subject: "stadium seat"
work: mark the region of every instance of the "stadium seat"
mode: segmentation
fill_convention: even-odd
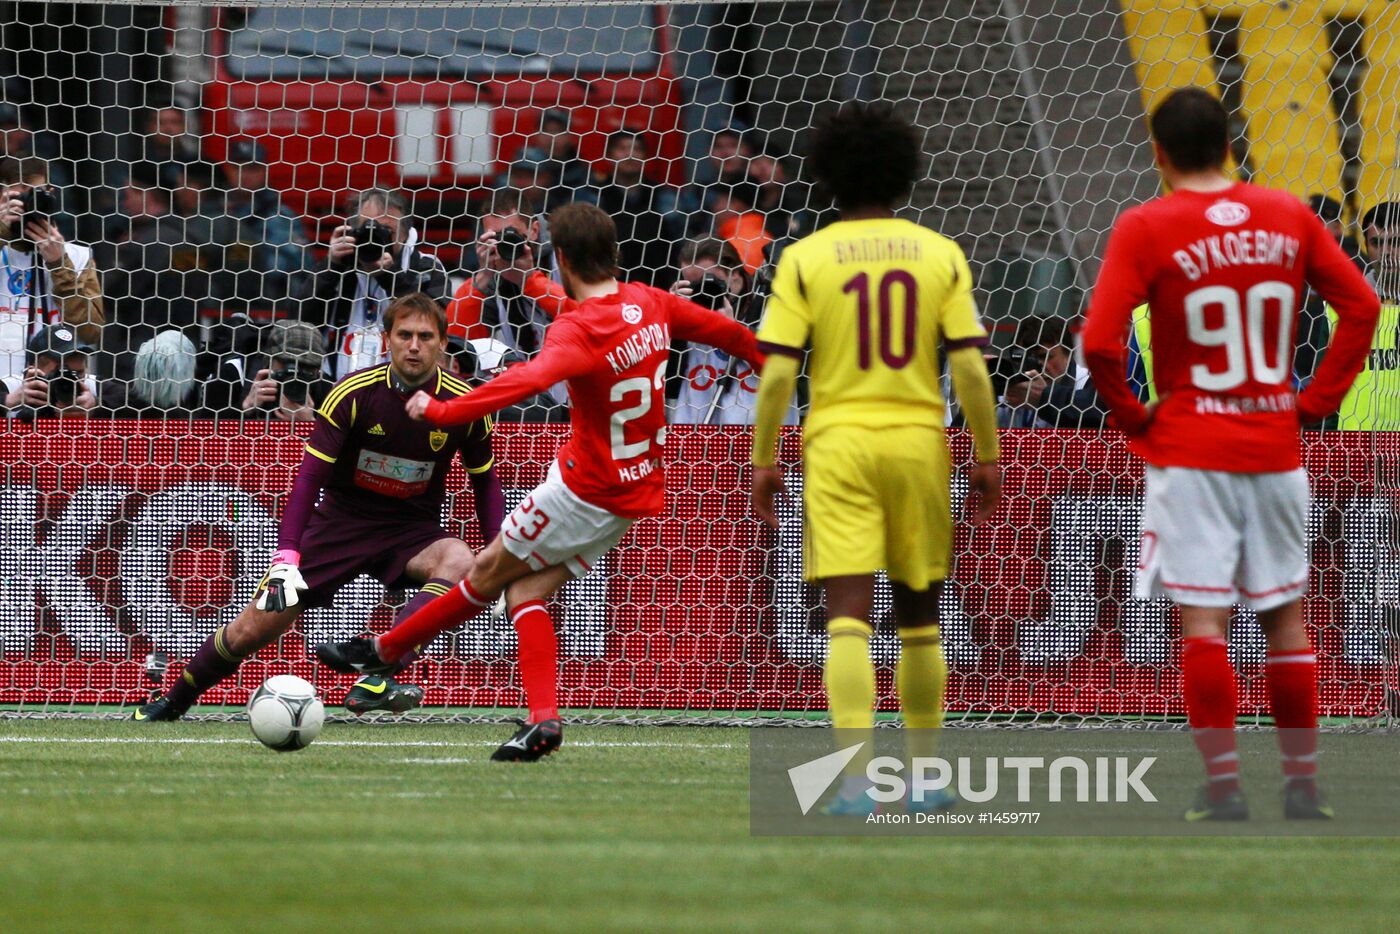
[[[1369,4],[1371,15],[1365,18],[1366,24],[1364,53],[1369,66],[1362,84],[1360,122],[1363,132],[1360,149],[1361,171],[1358,186],[1359,202],[1363,209],[1380,201],[1400,199],[1400,142],[1396,128],[1400,126],[1400,43],[1394,39],[1400,32],[1400,8],[1394,4]]]
[[[1166,93],[1178,87],[1197,85],[1216,90],[1216,68],[1207,40],[1208,28],[1199,4],[1190,0],[1122,0],[1124,31],[1135,60],[1142,90],[1144,110],[1149,113]]]
[[[1249,157],[1254,169],[1253,182],[1289,190],[1303,197],[1315,192],[1339,192],[1343,162],[1327,77],[1333,61],[1325,26],[1316,2],[1297,2],[1285,4],[1252,4],[1246,7],[1240,23],[1239,51],[1245,67],[1241,101],[1248,120]]]

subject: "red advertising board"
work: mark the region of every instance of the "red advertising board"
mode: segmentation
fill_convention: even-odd
[[[0,459],[6,480],[0,500],[0,702],[60,706],[139,701],[145,696],[144,659],[154,649],[170,654],[173,674],[213,627],[232,618],[249,596],[275,542],[275,520],[302,452],[299,427],[93,421],[30,427],[10,422],[0,428]],[[733,428],[675,427],[668,443],[666,515],[639,524],[590,577],[570,584],[552,608],[561,633],[562,699],[567,706],[693,710],[741,716],[761,711],[821,709],[822,616],[818,594],[800,581],[800,500],[788,502],[777,534],[761,528],[748,514],[748,431]],[[1176,621],[1166,605],[1130,599],[1141,503],[1142,470],[1116,435],[1049,431],[1006,434],[1006,505],[990,523],[956,532],[956,569],[942,600],[944,639],[953,672],[947,698],[954,709],[1004,713],[1151,715],[1181,712]],[[1375,481],[1396,458],[1396,439],[1333,433],[1304,441],[1316,501],[1311,516],[1315,571],[1305,610],[1319,650],[1324,711],[1342,716],[1376,713],[1386,675],[1387,626],[1400,596],[1390,545],[1392,489]],[[512,705],[519,703],[510,623],[485,616],[434,643],[406,677],[427,687],[429,704]],[[388,625],[401,597],[362,577],[332,607],[307,613],[295,631],[245,665],[236,682],[208,694],[210,701],[239,702],[267,675],[288,671],[313,679],[337,702],[350,680],[314,669],[307,645]],[[542,478],[565,427],[501,425],[496,460],[511,503]],[[1263,638],[1251,614],[1239,612],[1231,634],[1246,714],[1264,709]],[[874,641],[884,705],[894,707],[890,675],[898,643],[886,624]],[[475,543],[468,496],[449,503],[448,526]],[[967,439],[954,434],[955,464],[967,458]],[[793,462],[800,440],[794,431],[784,443]],[[888,590],[882,590],[877,613],[888,615]],[[795,469],[788,477],[795,495],[802,481]],[[955,479],[955,503],[966,487]]]

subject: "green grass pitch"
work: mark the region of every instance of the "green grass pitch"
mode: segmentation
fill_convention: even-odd
[[[283,755],[257,745],[244,723],[135,724],[110,721],[0,720],[0,900],[5,932],[343,932],[675,930],[713,931],[1162,931],[1393,930],[1400,910],[1400,840],[1275,838],[881,839],[753,838],[747,822],[747,739],[743,729],[603,726],[569,728],[564,751],[538,765],[501,765],[487,759],[509,727],[423,724],[330,724],[313,747]]]

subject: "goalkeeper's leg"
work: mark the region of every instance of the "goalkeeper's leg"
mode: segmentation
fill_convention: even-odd
[[[300,604],[278,612],[257,609],[251,601],[234,621],[215,630],[198,649],[170,690],[135,711],[132,717],[137,720],[176,720],[183,716],[203,692],[223,681],[235,673],[245,658],[276,639],[290,629],[304,608]]]

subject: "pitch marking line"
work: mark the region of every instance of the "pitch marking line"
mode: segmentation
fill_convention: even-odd
[[[200,745],[243,744],[257,741],[253,738],[111,737],[66,737],[6,736],[0,735],[0,743],[26,743],[107,744],[187,744]],[[405,747],[460,748],[466,746],[494,747],[500,744],[495,741],[407,741],[322,740],[315,744],[320,746],[357,747]],[[738,748],[736,744],[623,741],[584,741],[567,741],[568,748],[668,748],[721,749]]]

